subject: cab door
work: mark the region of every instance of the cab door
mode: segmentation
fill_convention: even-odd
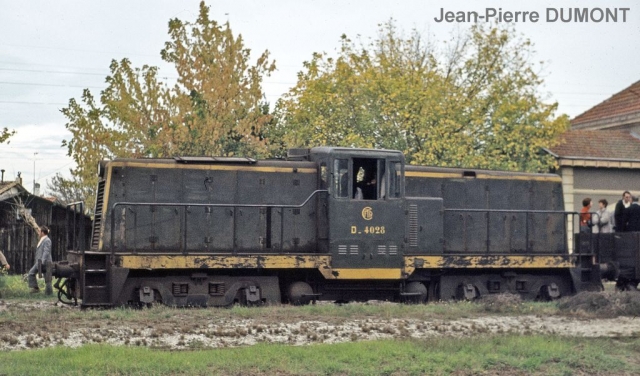
[[[370,268],[400,268],[403,264],[405,221],[403,193],[403,162],[399,159],[350,156],[336,156],[332,161],[332,175],[331,194],[329,198],[329,242],[333,268],[365,269]]]

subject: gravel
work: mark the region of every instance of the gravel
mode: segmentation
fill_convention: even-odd
[[[87,344],[104,343],[119,346],[143,346],[173,350],[249,346],[261,343],[273,343],[293,345],[302,345],[385,339],[420,339],[440,337],[466,337],[510,334],[529,335],[537,334],[582,337],[640,337],[640,317],[621,317],[604,319],[557,316],[543,317],[532,315],[513,316],[497,315],[450,320],[436,320],[365,318],[326,321],[291,318],[291,322],[279,322],[275,320],[214,317],[203,319],[201,313],[191,325],[180,325],[176,323],[190,321],[188,317],[170,320],[151,320],[147,322],[120,320],[87,320],[78,312],[72,312],[75,318],[68,322],[50,325],[45,329],[22,323],[16,323],[0,334],[0,351],[10,351],[57,346],[77,347]],[[47,310],[80,310],[76,307],[63,306],[49,302],[36,302],[0,301],[0,316],[25,312],[42,311],[43,316],[47,316]]]

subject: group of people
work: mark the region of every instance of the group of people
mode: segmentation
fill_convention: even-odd
[[[582,203],[583,207],[580,213],[580,233],[602,233],[623,232],[640,231],[640,206],[637,196],[632,196],[629,191],[625,191],[622,196],[622,199],[617,202],[613,213],[607,210],[608,203],[606,199],[599,200],[598,205],[598,211],[592,212],[592,205],[591,198],[585,198]]]

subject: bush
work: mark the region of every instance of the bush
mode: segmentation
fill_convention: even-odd
[[[558,307],[560,311],[575,313],[589,313],[601,317],[634,316],[640,316],[640,292],[636,291],[614,292],[606,291],[604,292],[583,292],[571,297],[564,299],[558,303]]]
[[[520,311],[522,307],[523,302],[520,295],[508,293],[503,293],[499,294],[491,294],[482,296],[477,302],[483,307],[484,311],[494,313],[511,313]]]

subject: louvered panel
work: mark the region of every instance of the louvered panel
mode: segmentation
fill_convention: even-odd
[[[409,247],[418,247],[418,209],[417,205],[413,204],[409,206]]]

